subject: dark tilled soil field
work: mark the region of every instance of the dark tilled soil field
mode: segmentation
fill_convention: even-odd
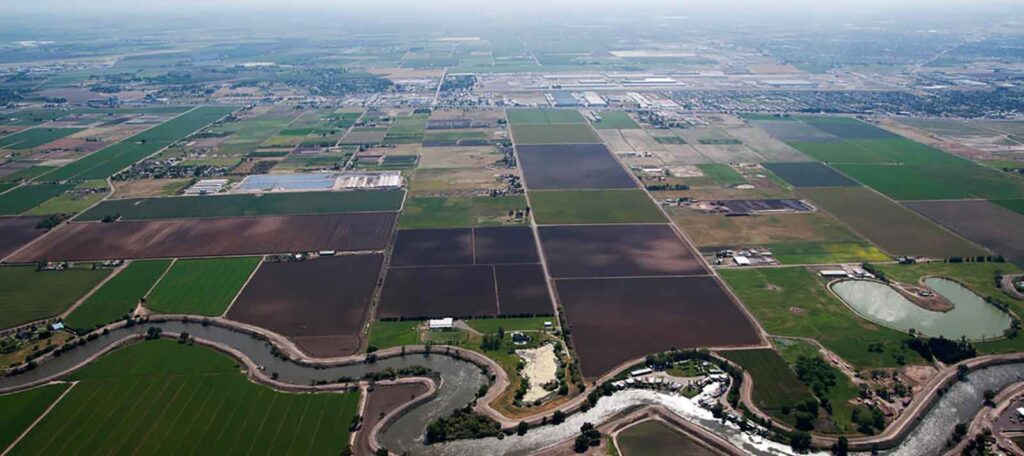
[[[36,228],[37,224],[46,217],[0,217],[0,259],[4,258],[37,237],[45,233],[45,230]]]
[[[429,229],[399,230],[396,236],[394,251],[390,264],[392,266],[465,265],[473,264],[472,228],[460,229]]]
[[[626,361],[671,348],[722,347],[755,345],[761,342],[754,325],[713,278],[707,277],[688,277],[684,278],[590,279],[558,280],[556,285],[572,333],[571,337],[579,357],[582,372],[586,378],[597,378]]]
[[[243,255],[328,250],[350,251],[363,250],[382,250],[386,247],[395,224],[396,213],[361,213],[356,214],[250,217],[234,217],[214,219],[188,219],[108,223],[76,223],[61,228],[36,242],[10,260],[14,262],[29,262],[43,259],[56,260],[83,260]]]
[[[381,319],[392,318],[428,318],[493,316],[497,314],[497,295],[494,278],[494,268],[490,266],[446,266],[411,268],[390,268],[385,280],[376,316]]]
[[[635,188],[636,184],[629,175],[619,164],[603,144],[573,144],[566,145],[516,146],[527,186],[530,190],[576,189],[600,189]]]
[[[368,455],[373,454],[369,442],[371,430],[380,420],[383,416],[415,398],[427,392],[427,386],[421,383],[407,383],[405,384],[377,384],[367,396],[365,408],[362,414],[363,420],[361,428],[356,435],[353,451],[356,455]]]
[[[477,264],[505,264],[528,263],[539,263],[539,258],[533,232],[530,227],[491,227],[489,228],[474,228],[475,260]]]
[[[291,338],[311,355],[321,357],[344,356],[356,353],[360,347],[360,336],[368,316],[368,311],[383,259],[381,254],[318,257],[312,260],[296,262],[267,262],[262,265],[228,312],[228,318],[268,329]]]
[[[554,313],[553,307],[546,281],[541,265],[513,265],[495,266],[495,272],[497,283],[500,314],[505,315],[550,315]]]
[[[1021,241],[1024,237],[1024,216],[987,201],[978,200],[959,201],[907,202],[903,204],[975,242],[1019,264],[1024,262],[1024,245]]]
[[[654,224],[650,225],[602,225],[546,226],[540,227],[540,235],[550,274],[554,278],[580,278],[603,277],[701,275],[708,273],[700,261],[673,231],[669,225]]]
[[[798,163],[765,163],[765,167],[790,184],[796,187],[854,187],[860,184],[823,164],[814,162]]]
[[[400,230],[397,234],[393,257],[390,263],[392,267],[450,265],[472,265],[540,263],[532,230],[528,227],[489,227],[483,228],[430,229]]]

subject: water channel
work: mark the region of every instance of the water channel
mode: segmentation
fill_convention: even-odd
[[[381,444],[393,452],[421,455],[492,454],[526,454],[572,438],[584,422],[601,423],[616,415],[648,405],[659,405],[700,426],[715,433],[750,454],[761,455],[789,454],[788,447],[744,434],[734,425],[715,420],[708,411],[696,406],[696,399],[645,390],[625,390],[604,398],[589,411],[570,416],[562,425],[545,426],[530,430],[524,437],[513,436],[502,439],[491,438],[427,446],[420,444],[426,425],[431,421],[469,403],[486,378],[479,367],[469,362],[437,353],[427,356],[416,354],[379,360],[375,363],[331,367],[301,365],[275,357],[268,343],[250,335],[214,325],[167,321],[116,329],[94,341],[42,363],[36,369],[22,374],[0,378],[0,390],[14,388],[66,374],[94,355],[119,342],[144,333],[150,327],[158,327],[169,333],[187,332],[195,337],[231,347],[241,352],[268,372],[277,372],[279,381],[300,385],[321,381],[333,382],[342,377],[358,378],[366,373],[417,365],[429,368],[441,377],[436,396],[401,416],[380,436]],[[1024,362],[984,368],[970,373],[967,382],[957,383],[926,413],[906,440],[890,453],[898,455],[925,455],[939,452],[956,423],[968,420],[981,408],[985,389],[998,390],[1024,378]]]

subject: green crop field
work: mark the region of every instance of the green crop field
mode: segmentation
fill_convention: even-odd
[[[396,211],[401,208],[404,191],[355,191],[349,192],[318,192],[274,193],[255,195],[194,196],[130,199],[105,201],[82,214],[77,220],[86,221],[100,220],[107,216],[119,216],[125,220],[137,220],[171,218],[191,218],[237,216],[310,214],[380,211]]]
[[[192,259],[176,261],[147,297],[146,307],[162,313],[177,314],[193,314],[209,316],[217,316],[224,313],[262,259],[257,257],[237,258]]]
[[[371,325],[369,332],[368,345],[380,349],[392,347],[411,345],[417,345],[421,341],[417,327],[423,322],[417,321],[406,320],[404,321],[374,321]]]
[[[814,397],[811,393],[800,381],[786,362],[773,349],[758,349],[721,352],[724,357],[738,364],[748,371],[753,378],[753,398],[758,407],[774,416],[782,418],[786,421],[791,421],[781,414],[781,409],[785,407],[792,408],[799,403],[805,402]]]
[[[496,334],[500,328],[507,332],[510,331],[539,331],[544,329],[544,322],[550,322],[557,327],[557,319],[552,316],[542,316],[540,317],[500,318],[486,318],[472,319],[465,321],[469,326],[479,332],[485,334]]]
[[[641,128],[627,113],[620,111],[609,111],[599,113],[601,120],[598,122],[591,122],[595,129],[639,129]]]
[[[898,332],[876,325],[855,315],[852,311],[830,293],[823,282],[816,277],[814,273],[801,267],[767,268],[739,270],[720,270],[722,277],[769,334],[784,336],[812,338],[854,365],[861,368],[898,366],[897,356],[902,356],[907,363],[921,363],[921,359],[916,353],[902,349],[902,342],[906,336]],[[874,343],[882,343],[883,353],[869,352],[868,346]]]
[[[133,310],[138,303],[148,292],[170,266],[171,260],[154,260],[152,261],[134,261],[112,278],[66,317],[65,323],[68,327],[80,330],[91,330],[96,327],[118,320]]]
[[[927,166],[860,164],[837,164],[836,168],[863,183],[897,200],[967,199],[972,198],[995,199],[1012,199],[1024,197],[1024,180],[983,166],[972,164],[965,166]]]
[[[93,153],[40,177],[42,180],[54,182],[74,179],[83,180],[108,178],[129,166],[231,113],[236,108],[219,106],[210,106],[197,108],[124,140]]]
[[[278,392],[249,381],[239,371],[235,361],[210,349],[163,340],[145,342],[118,350],[68,377],[78,382],[59,404],[18,443],[10,454],[185,454],[196,453],[219,454],[239,453],[294,454],[340,454],[348,446],[350,426],[359,403],[359,393],[333,393],[300,394]]]
[[[584,190],[582,191],[534,191],[529,194],[532,209],[537,223],[550,225],[563,224],[630,223],[658,223],[666,221],[664,215],[643,190]]]
[[[92,269],[88,265],[61,271],[37,271],[35,266],[8,266],[0,267],[0,329],[7,328],[42,319],[56,316],[67,309],[78,299],[86,294],[108,275],[110,271],[105,269]]]
[[[56,169],[56,167],[36,165],[13,173],[6,176],[0,177],[0,182],[15,182],[22,179],[26,180],[30,180]]]
[[[1024,215],[1024,199],[1016,199],[1012,200],[993,200],[992,202],[1004,207],[1010,210],[1018,213]]]
[[[0,215],[17,215],[26,212],[50,199],[60,195],[74,186],[69,184],[33,184],[19,187],[0,195]]]
[[[705,176],[709,177],[722,186],[728,187],[749,183],[741,175],[730,166],[725,164],[703,164],[697,166]]]
[[[545,144],[566,144],[601,143],[601,139],[588,124],[513,124],[511,128],[513,137],[517,145]]]
[[[70,385],[64,384],[50,384],[21,392],[0,396],[0,409],[5,411],[0,415],[0,448],[7,448],[52,404],[53,404]]]
[[[825,264],[872,261],[886,261],[890,258],[875,247],[870,245],[859,243],[804,242],[789,242],[785,243],[771,244],[766,245],[772,252],[776,260],[783,264]]]
[[[864,187],[836,187],[832,188],[800,188],[799,192],[810,199],[812,203],[823,209],[850,226],[869,240],[891,254],[900,255],[926,256],[937,258],[984,255],[985,251],[972,243],[940,227],[924,217]]]
[[[407,229],[414,228],[439,228],[485,226],[493,226],[514,223],[508,216],[509,211],[521,210],[527,207],[525,198],[520,195],[515,196],[495,197],[484,196],[478,197],[424,197],[408,198],[399,220],[399,228]]]
[[[835,385],[831,387],[823,399],[827,399],[832,406],[831,420],[823,420],[822,417],[828,416],[827,411],[819,410],[819,419],[815,421],[816,431],[825,433],[846,432],[856,432],[857,425],[852,421],[852,412],[855,407],[853,402],[859,395],[859,389],[852,380],[832,365],[831,370],[835,375]],[[801,357],[815,358],[822,356],[816,344],[800,339],[794,339],[776,338],[775,343],[778,353],[793,370]],[[795,416],[789,421],[795,424]]]
[[[69,136],[84,129],[78,128],[57,128],[38,127],[30,129],[24,130],[17,133],[5,136],[0,139],[0,148],[7,149],[18,149],[20,150],[31,149],[68,136]]]
[[[506,114],[509,124],[513,125],[528,124],[553,124],[572,123],[585,124],[586,120],[578,111],[567,109],[507,109]]]

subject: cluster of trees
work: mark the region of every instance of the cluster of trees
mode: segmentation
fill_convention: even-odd
[[[580,429],[581,433],[575,440],[574,445],[574,450],[578,453],[584,453],[591,447],[600,445],[601,433],[589,422],[583,424]]]
[[[917,352],[926,360],[930,362],[934,360],[938,360],[946,364],[953,364],[963,360],[972,358],[976,356],[976,350],[970,342],[963,338],[958,341],[954,341],[941,337],[922,339],[923,338],[912,337],[904,341],[904,346],[909,348]]]
[[[474,413],[469,405],[453,412],[451,415],[437,419],[428,425],[425,438],[427,444],[462,439],[474,439],[498,436],[502,431],[499,423],[488,417]]]

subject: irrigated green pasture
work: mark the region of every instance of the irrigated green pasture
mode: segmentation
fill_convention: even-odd
[[[143,342],[117,351],[71,375],[68,379],[79,381],[59,404],[14,447],[12,455],[37,454],[341,454],[348,445],[350,425],[356,413],[359,393],[327,393],[305,394],[278,392],[249,381],[239,371],[235,361],[210,349],[163,340]]]
[[[25,130],[0,138],[0,148],[24,150],[31,149],[68,136],[82,130],[81,128],[55,128],[38,127]]]
[[[758,407],[774,415],[781,415],[781,409],[785,407],[793,408],[798,404],[814,398],[811,392],[799,381],[794,372],[780,356],[773,349],[759,349],[757,350],[743,350],[720,352],[724,357],[738,364],[748,371],[753,378],[753,398]]]
[[[107,282],[73,311],[68,316],[65,320],[66,326],[79,330],[91,330],[95,327],[116,321],[132,311],[138,303],[148,292],[170,266],[171,260],[154,260],[152,261],[134,261]]]
[[[66,384],[50,384],[21,392],[0,396],[0,410],[5,410],[0,416],[0,448],[7,448],[52,404],[56,401],[59,396],[70,386]]]
[[[703,164],[697,166],[705,176],[709,177],[722,186],[728,187],[749,183],[739,173],[730,166],[725,164]]]
[[[567,109],[507,109],[506,114],[509,124],[513,125],[530,124],[550,124],[573,123],[585,124],[586,120],[578,111]]]
[[[556,225],[569,224],[629,223],[660,223],[666,221],[664,215],[643,190],[582,190],[580,191],[533,191],[529,196],[534,216],[538,224]]]
[[[641,128],[627,113],[620,111],[608,111],[599,113],[601,121],[591,123],[597,129],[639,129]]]
[[[31,184],[18,187],[0,195],[0,215],[17,215],[27,211],[37,206],[50,199],[60,195],[74,186],[69,184]]]
[[[487,196],[469,197],[424,197],[408,198],[399,220],[399,228],[405,229],[418,228],[441,228],[503,225],[515,222],[509,216],[509,211],[524,210],[527,206],[524,196],[491,197]]]
[[[588,124],[515,124],[511,125],[512,134],[516,144],[520,145],[543,144],[568,144],[601,143],[601,139]]]
[[[902,342],[906,336],[898,332],[876,325],[857,316],[844,304],[832,295],[823,282],[813,272],[801,267],[784,268],[732,269],[719,271],[722,277],[769,334],[785,336],[813,338],[858,368],[898,366],[897,357],[902,355],[907,363],[921,363],[921,359],[916,353],[902,349]],[[882,353],[868,351],[869,344],[881,343]]]
[[[119,216],[124,220],[216,217],[340,213],[349,212],[396,211],[401,207],[404,191],[356,191],[350,192],[320,192],[272,193],[260,195],[191,196],[113,200],[105,201],[82,214],[77,220],[86,221],[102,220],[105,216]]]
[[[73,162],[41,177],[42,180],[53,182],[74,179],[82,180],[95,179],[104,179],[112,176],[121,170],[143,159],[215,121],[231,113],[236,108],[219,106],[209,106],[197,108],[163,123]]]
[[[177,314],[193,314],[209,316],[217,316],[224,313],[260,262],[260,257],[243,257],[238,258],[189,259],[176,261],[147,297],[146,307],[162,313]]]
[[[111,272],[104,269],[92,269],[88,266],[77,267],[62,271],[37,271],[35,266],[0,266],[0,329],[56,316],[68,308],[78,299],[89,291]]]

